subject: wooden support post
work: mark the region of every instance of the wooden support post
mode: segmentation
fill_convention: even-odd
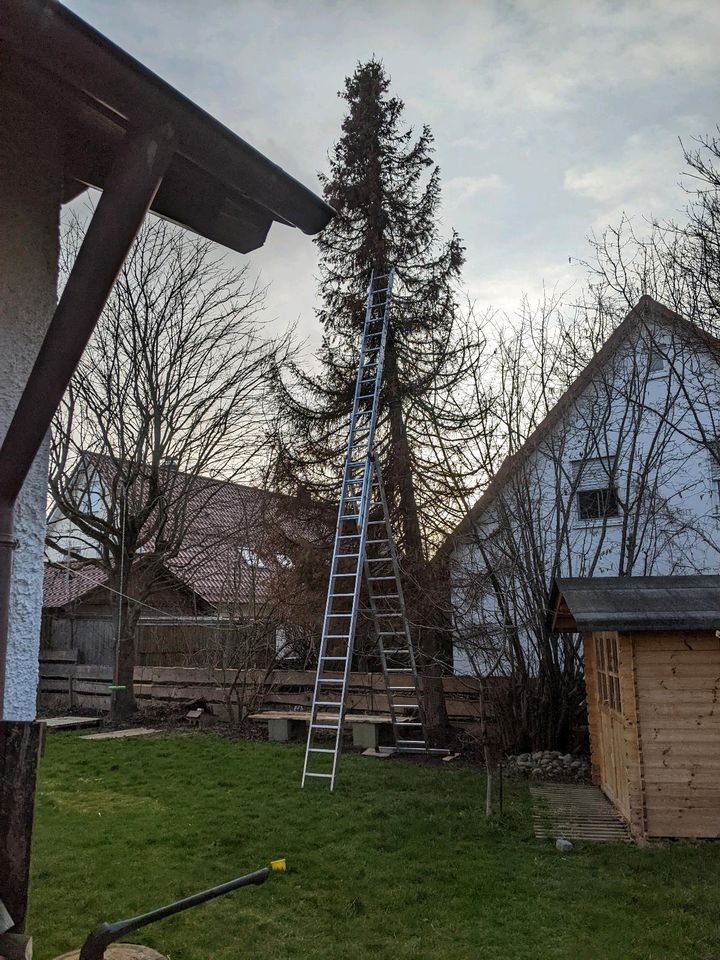
[[[13,921],[12,934],[24,933],[28,906],[31,846],[37,770],[41,743],[42,724],[35,722],[0,721],[0,898]],[[3,954],[2,937],[0,937],[0,954]]]

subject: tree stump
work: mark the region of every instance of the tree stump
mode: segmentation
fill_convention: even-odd
[[[168,958],[151,948],[145,946],[125,943],[117,943],[109,946],[106,950],[104,956],[106,960],[168,960]],[[63,955],[55,960],[79,960],[80,951],[78,950]]]

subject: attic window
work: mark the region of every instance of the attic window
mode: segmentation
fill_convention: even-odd
[[[267,564],[252,550],[246,547],[240,548],[240,557],[250,566],[259,569],[265,569]]]
[[[612,458],[590,458],[585,460],[574,461],[572,465],[577,505],[577,519],[583,522],[608,519],[619,516],[619,507],[617,495],[617,489],[612,472]]]
[[[587,520],[604,519],[608,517],[614,517],[618,515],[618,505],[616,489],[612,486],[602,488],[579,491],[577,495],[578,514],[579,520]]]

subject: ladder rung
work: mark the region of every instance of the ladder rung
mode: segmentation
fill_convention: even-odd
[[[330,678],[326,678],[318,677],[318,683],[327,684],[343,684],[345,680],[341,679]]]
[[[360,553],[335,553],[335,559],[351,558],[355,558],[359,557]]]
[[[329,706],[338,707],[339,703],[336,701],[315,701],[314,706]]]
[[[410,704],[395,704],[395,709],[419,709],[419,704],[415,703]]]
[[[345,618],[352,617],[352,613],[328,613],[328,619],[333,618],[337,618],[341,617]]]
[[[317,753],[334,754],[335,750],[328,748],[324,748],[308,747],[308,752]]]
[[[352,597],[355,595],[354,592],[336,592],[329,595],[331,599],[343,597]]]
[[[314,777],[321,778],[332,779],[333,774],[306,771],[305,774],[306,777]]]
[[[333,730],[337,731],[339,728],[338,724],[331,725],[325,724],[311,723],[310,725],[312,729],[320,729]]]

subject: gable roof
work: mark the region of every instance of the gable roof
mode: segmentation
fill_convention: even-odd
[[[514,474],[538,448],[542,442],[573,406],[606,362],[613,356],[632,333],[641,323],[658,322],[670,327],[687,337],[692,337],[715,353],[720,353],[720,341],[692,322],[687,320],[647,295],[643,295],[594,356],[527,439],[519,450],[505,459],[478,500],[455,529],[451,532],[438,550],[438,556],[447,555],[472,529],[476,522],[497,497],[504,486]]]
[[[560,631],[577,630],[581,631],[604,630],[632,631],[695,630],[717,630],[720,626],[720,576],[714,575],[626,577],[560,578],[554,584],[550,605],[553,629]]]
[[[332,517],[326,505],[246,485],[178,472],[185,484],[184,502],[189,520],[180,550],[165,565],[169,573],[203,600],[213,605],[234,602],[262,601],[269,596],[274,579],[284,567],[284,557],[304,548],[321,546],[331,529]],[[84,564],[59,567],[50,564],[46,568],[44,605],[59,607],[82,597],[108,581],[97,563]],[[109,485],[117,468],[110,457],[86,453],[85,462],[89,480],[92,475],[89,466]],[[242,550],[248,550],[254,559],[243,559]],[[78,576],[71,576],[74,568]]]

